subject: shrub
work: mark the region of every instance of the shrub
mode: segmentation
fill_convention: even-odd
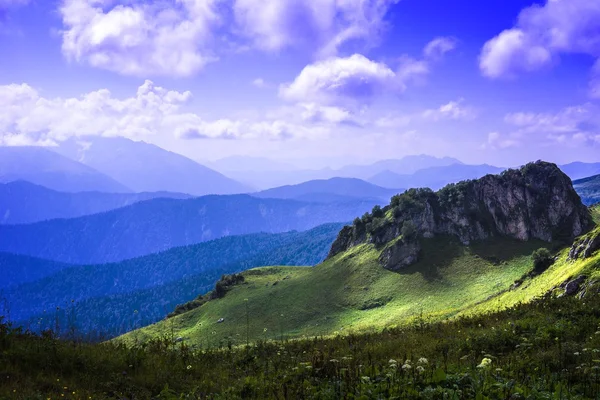
[[[541,271],[545,270],[551,266],[554,262],[554,258],[550,252],[547,248],[542,248],[535,250],[532,254],[534,265],[534,269],[537,271]]]

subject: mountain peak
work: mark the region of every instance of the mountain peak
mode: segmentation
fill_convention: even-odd
[[[498,175],[487,175],[482,178],[448,185],[437,192],[427,189],[412,189],[392,198],[391,204],[381,209],[375,208],[372,213],[356,219],[352,225],[344,228],[332,246],[329,258],[362,243],[372,243],[386,248],[380,261],[386,268],[395,270],[414,263],[418,259],[420,250],[419,237],[428,238],[438,235],[450,235],[458,237],[463,244],[498,236],[505,236],[521,240],[540,239],[548,242],[565,237],[572,238],[588,230],[593,224],[589,210],[582,204],[569,179],[555,164],[540,161],[523,166],[519,169],[509,169]]]

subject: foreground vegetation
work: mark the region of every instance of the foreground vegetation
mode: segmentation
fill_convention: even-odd
[[[409,327],[384,330],[380,333],[311,338],[307,340],[260,341],[247,347],[193,348],[168,336],[130,347],[112,342],[97,345],[55,340],[49,332],[41,337],[35,337],[4,324],[0,325],[0,398],[21,399],[41,398],[102,399],[106,398],[131,399],[271,398],[368,399],[406,398],[451,399],[562,399],[597,398],[600,394],[600,298],[595,290],[581,300],[574,297],[546,298],[499,312],[431,324],[424,320],[417,320]]]

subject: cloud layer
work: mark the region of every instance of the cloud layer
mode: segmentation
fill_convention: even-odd
[[[376,41],[385,25],[384,18],[389,8],[396,0],[170,0],[134,0],[118,4],[111,0],[62,0],[61,13],[64,27],[62,51],[68,59],[127,75],[142,76],[157,75],[190,76],[218,58],[226,43],[232,43],[239,48],[251,48],[271,52],[293,47],[304,47],[322,57],[335,55],[340,47],[350,41],[358,40],[368,43]]]
[[[480,68],[482,73],[490,78],[511,77],[515,76],[519,73],[536,70],[553,65],[558,59],[561,54],[573,53],[586,54],[600,60],[600,2],[588,0],[548,0],[544,6],[534,5],[521,11],[515,27],[505,30],[485,44],[480,55]],[[595,97],[600,97],[598,89],[598,69],[596,69],[590,84],[590,94]]]

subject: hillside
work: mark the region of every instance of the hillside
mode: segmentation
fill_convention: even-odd
[[[158,192],[162,191],[184,193],[199,196],[211,194],[233,194],[249,192],[250,188],[194,161],[182,155],[165,150],[149,143],[133,141],[125,138],[83,137],[62,142],[56,151],[65,156],[96,169],[111,177],[137,192]]]
[[[72,218],[94,214],[130,205],[142,201],[158,198],[167,198],[184,199],[191,197],[185,194],[164,192],[142,193],[117,193],[83,192],[74,193],[60,192],[24,181],[16,181],[0,185],[0,224],[25,224],[59,218]]]
[[[5,276],[10,287],[3,293],[11,309],[11,319],[37,330],[55,324],[57,317],[65,330],[68,323],[68,317],[72,314],[77,316],[77,320],[73,322],[80,334],[100,333],[111,336],[155,322],[164,317],[179,304],[187,302],[211,289],[221,276],[264,265],[313,265],[323,261],[342,224],[328,224],[303,232],[294,232],[275,234],[257,234],[229,237],[191,246],[176,248],[160,253],[112,264],[80,266],[65,266],[44,260],[31,260],[25,256],[0,255],[0,272]],[[42,272],[40,266],[47,266]]]
[[[276,199],[259,199],[247,195],[209,196],[184,200],[166,199],[155,199],[134,204],[130,206],[98,214],[71,219],[60,219],[25,225],[0,225],[0,251],[4,251],[75,264],[93,264],[119,261],[165,250],[174,247],[194,244],[227,236],[260,232],[275,233],[295,230],[304,231],[325,223],[350,221],[355,215],[360,215],[372,207],[372,203],[360,201],[328,204],[315,204]]]
[[[387,170],[370,177],[368,181],[377,185],[388,188],[398,187],[409,188],[419,188],[426,187],[436,191],[448,184],[457,182],[468,179],[476,179],[488,174],[497,174],[505,169],[489,165],[475,165],[453,164],[445,166],[439,166],[422,169],[417,171],[412,174],[400,174]]]
[[[325,180],[314,180],[295,185],[289,185],[266,190],[250,194],[255,197],[264,198],[295,199],[305,201],[332,202],[338,202],[343,199],[350,200],[355,199],[372,199],[373,201],[387,203],[392,196],[403,191],[402,189],[389,189],[377,186],[362,180],[354,178],[332,178]]]
[[[593,176],[573,181],[573,186],[580,196],[584,204],[591,205],[595,204],[600,202],[600,175],[595,175]]]
[[[186,337],[190,344],[207,344],[206,340],[238,342],[245,328],[246,303],[251,322],[249,329],[252,340],[276,337],[280,332],[288,337],[297,337],[370,330],[409,323],[422,315],[433,320],[442,320],[479,307],[487,310],[495,297],[510,289],[514,282],[532,275],[535,285],[522,284],[519,288],[536,288],[515,298],[528,300],[542,294],[580,272],[597,264],[598,256],[566,262],[568,245],[556,242],[585,232],[593,226],[589,211],[582,206],[565,175],[553,164],[537,163],[500,175],[449,187],[437,193],[429,191],[410,191],[392,200],[392,205],[367,216],[367,232],[363,236],[360,219],[340,232],[326,261],[312,269],[292,268],[263,268],[243,272],[245,282],[233,286],[223,299],[212,300],[187,313],[124,336],[124,340],[154,338],[173,328],[175,335]],[[559,260],[539,277],[535,276],[531,252],[542,247],[549,247],[558,253]],[[518,210],[526,215],[536,215],[538,223],[521,224]],[[470,204],[489,205],[491,211],[480,208],[477,214],[472,214]],[[414,220],[414,231],[400,229],[406,220]],[[419,203],[415,193],[422,193],[428,199],[426,203]],[[445,199],[446,203],[436,206],[427,202]],[[483,193],[483,203],[471,203]],[[544,199],[555,195],[552,206]],[[496,203],[485,203],[486,198],[496,199]],[[226,318],[224,323],[215,323],[220,318]],[[494,217],[485,217],[486,212],[491,212]]]
[[[55,190],[66,192],[97,191],[118,193],[131,191],[131,189],[102,173],[88,166],[60,155],[48,149],[39,147],[6,147],[0,146],[0,184],[14,181],[23,180]]]

